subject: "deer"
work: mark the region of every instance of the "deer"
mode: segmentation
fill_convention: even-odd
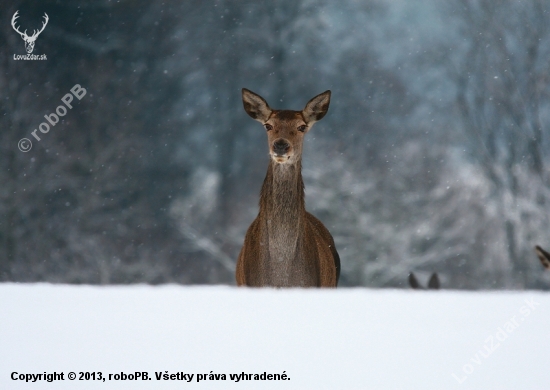
[[[550,269],[550,253],[547,252],[539,246],[537,246],[539,245],[535,246],[535,251],[541,263],[546,269]]]
[[[414,289],[432,289],[436,290],[440,288],[440,283],[439,279],[438,274],[434,272],[431,276],[428,283],[427,288],[424,288],[424,287],[420,285],[415,276],[414,273],[410,272],[408,280],[409,280],[409,285]]]
[[[45,12],[43,18],[46,20],[42,24],[42,28],[39,30],[34,30],[33,35],[29,37],[26,33],[27,30],[20,32],[16,25],[16,19],[19,18],[17,10],[12,18],[11,23],[12,26],[15,31],[20,34],[23,39],[25,43],[25,47],[28,54],[32,53],[34,49],[36,39],[39,36],[46,26],[49,20],[48,16]]]
[[[262,124],[267,134],[270,160],[260,194],[258,215],[248,229],[236,265],[236,281],[238,286],[261,287],[337,287],[340,273],[340,259],[331,234],[321,221],[305,210],[304,185],[301,172],[303,143],[305,135],[309,132],[314,124],[326,115],[330,103],[331,91],[327,90],[311,99],[301,111],[271,109],[264,98],[243,87],[242,98],[244,109],[249,116]]]

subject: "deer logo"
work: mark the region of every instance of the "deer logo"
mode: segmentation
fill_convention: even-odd
[[[13,28],[16,32],[20,34],[25,43],[25,47],[28,54],[32,53],[34,49],[36,39],[44,29],[48,23],[49,19],[48,15],[45,12],[43,18],[44,16],[45,21],[43,22],[42,27],[39,31],[35,29],[31,37],[26,34],[27,29],[23,32],[19,31],[16,25],[16,20],[19,16],[18,15],[18,11],[16,11],[12,18],[11,24]]]

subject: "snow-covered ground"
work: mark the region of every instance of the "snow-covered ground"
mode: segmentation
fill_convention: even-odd
[[[239,289],[230,287],[133,286],[129,287],[101,287],[34,284],[2,284],[0,288],[0,389],[226,389],[505,389],[550,389],[550,295],[538,292],[481,292],[372,290],[368,289],[310,290]],[[232,380],[230,374],[287,374],[288,380]],[[25,374],[62,373],[64,380],[49,383],[43,380],[25,383]],[[157,380],[156,374],[194,374],[191,383],[184,380]],[[129,375],[137,372],[146,372],[150,380],[114,380],[122,374]],[[106,380],[78,380],[82,373],[101,374]],[[209,373],[226,375],[226,380],[209,380]],[[76,380],[67,379],[70,372],[77,374]]]

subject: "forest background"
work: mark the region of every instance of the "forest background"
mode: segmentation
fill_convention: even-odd
[[[301,109],[310,98],[328,89],[333,90],[329,114],[306,136],[303,167],[307,209],[322,220],[332,233],[343,264],[340,286],[403,287],[411,270],[423,277],[438,271],[445,289],[549,289],[550,281],[533,253],[534,244],[550,247],[550,134],[550,1],[428,0],[419,2],[370,0],[322,1],[299,0],[253,1],[129,1],[12,1],[0,4],[0,281],[111,284],[143,283],[234,284],[234,266],[246,230],[257,213],[258,195],[268,164],[265,130],[243,112],[240,91],[243,86],[263,96],[275,108]],[[30,136],[77,83],[88,92],[39,142]],[[46,54],[47,61],[16,61],[13,56],[25,54],[24,42],[10,24],[16,10],[21,31],[41,28],[45,11],[50,21],[37,39],[33,54]],[[33,148],[24,154],[17,147],[21,138],[33,139]]]

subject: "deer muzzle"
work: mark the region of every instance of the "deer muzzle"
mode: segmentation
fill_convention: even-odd
[[[279,139],[274,142],[273,141],[272,147],[273,157],[277,158],[288,157],[287,155],[290,150],[291,146],[290,145],[286,140],[282,139]]]

